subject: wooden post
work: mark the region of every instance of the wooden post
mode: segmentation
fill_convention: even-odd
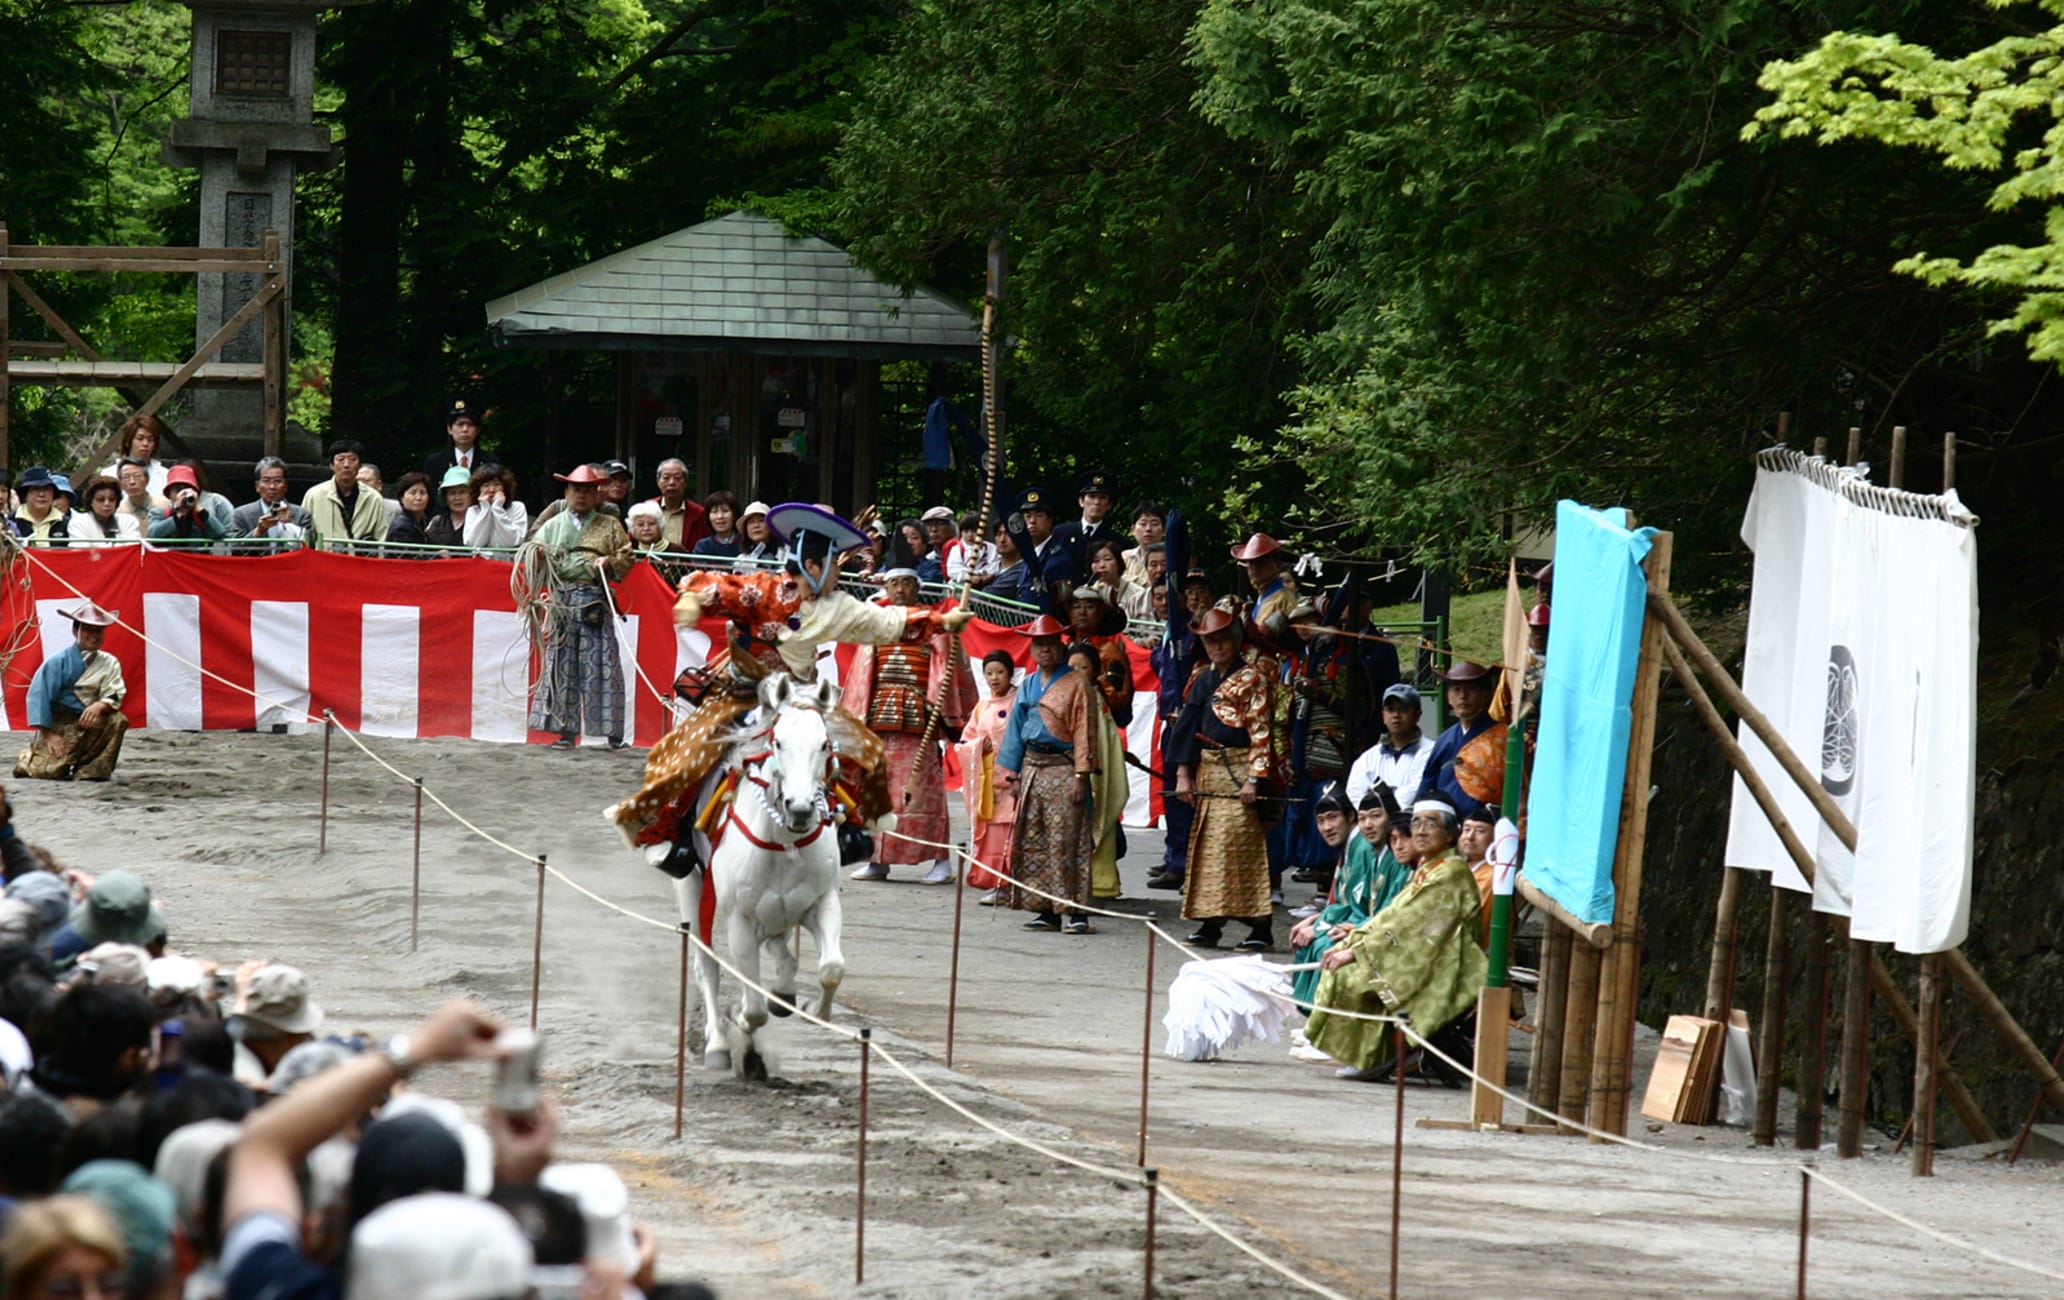
[[[1957,436],[1954,432],[1945,432],[1943,436],[1943,455],[1942,486],[1944,493],[1953,490],[1955,485],[1955,472]]]
[[[1633,696],[1629,751],[1614,872],[1615,896],[1613,944],[1604,954],[1590,1084],[1590,1125],[1607,1133],[1624,1136],[1627,1121],[1633,1036],[1637,1010],[1640,955],[1640,902],[1657,705],[1666,636],[1661,620],[1646,618]],[[1646,560],[1648,599],[1668,602],[1673,535],[1659,531]]]
[[[1848,429],[1847,452],[1844,465],[1853,465],[1859,462],[1861,458],[1862,442],[1862,430],[1858,427],[1853,426]]]
[[[1852,938],[1848,941],[1839,1083],[1839,1123],[1836,1154],[1844,1159],[1860,1156],[1868,1085],[1868,1021],[1870,1005],[1870,944]]]
[[[1148,1168],[1143,1171],[1146,1196],[1146,1226],[1144,1256],[1144,1300],[1154,1300],[1154,1279],[1156,1215],[1158,1196],[1158,1169]]]
[[[547,868],[546,856],[541,854],[536,858],[537,882],[534,932],[533,981],[531,995],[529,1025],[533,1031],[537,1027],[541,982],[542,948],[542,929],[544,917],[545,884]]]
[[[1817,1151],[1821,1144],[1822,1111],[1824,1106],[1828,1005],[1830,986],[1829,928],[1826,914],[1815,910],[1809,913],[1806,956],[1807,962],[1806,1014],[1798,1075],[1794,1146],[1800,1150]]]
[[[1813,438],[1812,443],[1812,455],[1817,458],[1825,458],[1829,442],[1824,434]]]
[[[263,445],[265,456],[281,455],[285,401],[286,362],[288,353],[286,334],[286,281],[279,232],[268,227],[262,234],[262,246],[265,258],[266,283],[279,289],[265,305],[261,333],[261,356],[263,364]]]
[[[1543,961],[1536,993],[1536,1022],[1529,1062],[1528,1101],[1551,1115],[1559,1105],[1567,990],[1573,936],[1570,930],[1553,917],[1543,916]],[[1537,1111],[1526,1117],[1526,1122],[1537,1122]]]
[[[411,951],[415,952],[418,948],[419,930],[421,855],[422,809],[424,792],[423,778],[414,778],[414,798],[412,844],[411,931]]]
[[[1602,953],[1589,943],[1571,943],[1562,1045],[1562,1061],[1557,1111],[1564,1120],[1583,1121],[1586,1117],[1586,1103],[1590,1088]],[[1561,1130],[1564,1135],[1574,1135],[1580,1130],[1565,1123]]]
[[[1744,872],[1736,867],[1725,867],[1718,903],[1703,1014],[1704,1018],[1726,1023],[1732,1004],[1732,978],[1738,935],[1737,913]]]
[[[1942,1005],[1941,1001],[1940,958],[1930,953],[1921,959],[1916,1003],[1920,1018],[1915,1053],[1914,1115],[1911,1172],[1914,1176],[1932,1176],[1935,1143],[1936,1097],[1936,1051],[1938,1046]]]
[[[864,1282],[864,1252],[868,1107],[871,1054],[871,1027],[861,1027],[858,1041],[860,1054],[860,1075],[856,1156],[855,1249],[855,1286]]]
[[[1778,1098],[1782,1077],[1782,1060],[1789,974],[1789,941],[1787,923],[1788,890],[1773,886],[1770,892],[1763,1001],[1758,1029],[1760,1042],[1756,1065],[1757,1095],[1751,1136],[1756,1146],[1773,1146],[1776,1137]]]
[[[1156,935],[1154,928],[1150,925],[1142,927],[1146,939],[1145,986],[1141,1060],[1140,1109],[1137,1163],[1143,1168],[1147,1145],[1154,988],[1154,978]]]
[[[11,466],[11,324],[10,319],[13,277],[12,271],[0,271],[0,467]],[[8,256],[10,246],[6,223],[0,223],[0,260]],[[11,511],[12,505],[10,500],[4,507]]]

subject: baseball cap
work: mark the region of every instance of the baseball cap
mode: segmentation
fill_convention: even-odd
[[[91,974],[96,984],[148,990],[147,973],[151,960],[146,949],[133,945],[105,941],[82,953],[74,969]]]
[[[1385,690],[1382,699],[1386,703],[1392,700],[1397,700],[1411,707],[1423,708],[1422,698],[1416,688],[1409,684],[1400,682],[1393,684]]]
[[[483,1200],[449,1193],[430,1193],[390,1202],[361,1222],[352,1234],[345,1294],[348,1300],[495,1300],[527,1293],[535,1260],[531,1246],[508,1212]]]
[[[629,479],[634,477],[630,468],[627,463],[619,459],[611,459],[603,462],[603,469],[611,478],[620,477]]]
[[[70,919],[73,930],[88,944],[111,942],[144,945],[165,934],[165,921],[153,903],[150,887],[132,872],[117,868],[101,874],[83,902],[72,909]]]
[[[253,1026],[263,1030],[256,1038],[288,1034],[311,1033],[323,1023],[323,1011],[311,1000],[308,979],[299,969],[281,964],[271,964],[261,968],[251,976],[245,991],[232,1008],[232,1018],[240,1020],[246,1037]]]

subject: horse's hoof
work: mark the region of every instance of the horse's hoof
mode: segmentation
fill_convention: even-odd
[[[718,1071],[729,1071],[732,1067],[732,1055],[728,1049],[714,1049],[705,1052],[703,1060],[704,1069]]]
[[[795,1011],[793,999],[777,995],[768,998],[768,1010],[775,1018],[786,1018],[793,1015]]]
[[[748,1051],[744,1057],[741,1069],[741,1076],[745,1081],[762,1082],[768,1080],[769,1074],[764,1058],[756,1051]]]

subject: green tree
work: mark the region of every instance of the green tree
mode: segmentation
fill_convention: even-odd
[[[1008,4],[946,0],[913,7],[861,97],[835,164],[841,234],[864,263],[902,284],[929,283],[979,303],[989,234],[1007,228],[1012,265],[1000,333],[1016,341],[1007,363],[1008,472],[1020,484],[1044,480],[1065,492],[1075,469],[1107,465],[1132,492],[1216,509],[1226,480],[1247,474],[1234,452],[1235,439],[1272,429],[1285,413],[1280,397],[1294,376],[1284,344],[1310,239],[1289,200],[1287,176],[1190,109],[1199,84],[1182,51],[1197,6],[1189,0],[1009,0]],[[1294,491],[1286,476],[1262,519]]]
[[[1753,141],[1773,126],[1782,138],[1810,137],[1823,144],[1860,140],[1923,151],[1954,171],[2002,176],[1985,201],[1989,211],[2003,214],[2040,208],[2042,231],[2038,241],[1995,244],[1968,258],[1914,253],[1896,265],[1932,285],[1957,284],[2014,295],[2014,311],[1994,324],[1995,332],[2026,333],[2031,354],[2043,362],[2064,363],[2064,205],[2064,50],[2064,20],[2045,29],[2014,33],[1962,55],[1945,56],[1901,37],[1836,30],[1800,59],[1772,61],[1757,82],[1775,96],[1741,132]],[[2064,0],[2040,0],[2034,7],[2063,20]],[[2010,0],[1989,0],[1999,10],[2030,7]]]
[[[1974,220],[1976,186],[1855,147],[1809,156],[1739,132],[1763,101],[1754,79],[1767,62],[1859,17],[1905,24],[1952,43],[1972,35],[1976,17],[1925,4],[1549,3],[1523,8],[1430,0],[1209,0],[1192,34],[1204,115],[1297,175],[1298,223],[1318,234],[1308,287],[1315,304],[1293,424],[1278,453],[1314,470],[1309,509],[1366,535],[1444,558],[1495,555],[1507,513],[1538,521],[1558,495],[1632,505],[1645,520],[1679,529],[1679,575],[1729,546],[1748,480],[1747,453],[1770,440],[1774,413],[1790,408],[1810,434],[1863,425],[1879,440],[1890,423],[1985,430],[1978,441],[2005,445],[2042,377],[1985,349],[1977,305],[1933,296],[1889,267],[1924,242],[1945,250],[1985,245],[1988,223]]]

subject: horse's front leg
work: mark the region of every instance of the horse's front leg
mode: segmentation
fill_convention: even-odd
[[[840,939],[842,924],[842,907],[839,893],[835,886],[822,896],[805,917],[803,924],[810,931],[818,952],[818,972],[821,994],[815,1014],[819,1019],[827,1019],[830,1015],[835,994],[846,972]]]
[[[798,956],[786,933],[777,933],[764,939],[762,945],[763,960],[769,970],[768,986],[776,994],[769,1002],[769,1011],[776,1017],[788,1017],[796,1007],[796,984]]]
[[[762,938],[756,922],[745,907],[732,909],[728,919],[727,943],[744,981],[739,1025],[749,1037],[765,1025],[768,1018],[767,999],[760,989],[763,984],[761,965]]]
[[[729,1071],[731,1067],[731,1055],[724,1037],[720,1011],[720,968],[697,944],[692,951],[694,973],[703,1004],[705,1027],[705,1049],[703,1063],[706,1069]],[[694,934],[707,872],[697,871],[675,882],[682,927]]]

